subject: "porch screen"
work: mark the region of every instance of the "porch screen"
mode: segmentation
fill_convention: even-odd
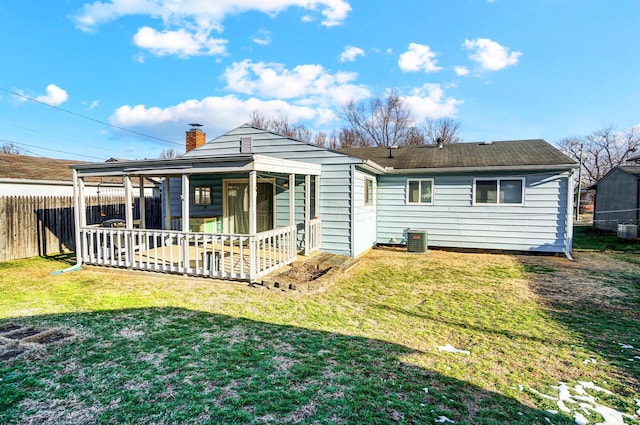
[[[249,234],[249,186],[248,182],[229,182],[227,188],[227,218],[229,225],[229,232],[237,234]],[[273,183],[257,183],[257,204],[256,208],[257,220],[257,232],[274,229],[274,204],[273,200],[274,194]]]
[[[249,224],[248,222],[249,212],[248,183],[228,183],[227,197],[229,232],[239,234],[248,234],[249,230]]]

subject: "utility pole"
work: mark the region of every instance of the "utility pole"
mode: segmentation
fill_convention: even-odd
[[[580,148],[579,168],[578,175],[577,196],[575,216],[576,216],[576,220],[580,220],[579,213],[580,209],[581,187],[582,170],[583,164],[583,144],[582,145],[581,143]]]

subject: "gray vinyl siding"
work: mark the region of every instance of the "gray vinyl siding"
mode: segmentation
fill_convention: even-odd
[[[406,243],[407,230],[414,228],[428,230],[428,246],[445,247],[555,252],[565,252],[566,223],[567,173],[554,174],[464,175],[387,175],[378,177],[377,243]],[[472,198],[474,177],[489,178],[525,177],[524,194],[524,206],[495,205],[473,205]],[[406,200],[406,189],[407,179],[434,179],[433,205],[407,205]]]
[[[618,224],[640,224],[639,220],[640,212],[640,179],[618,168],[616,168],[601,180],[597,185],[594,215],[594,227],[604,230],[617,231]]]
[[[216,156],[240,154],[240,137],[252,137],[253,153],[279,158],[321,164],[322,168],[320,183],[319,216],[322,222],[322,251],[336,254],[354,256],[354,247],[352,242],[351,165],[361,163],[359,159],[323,148],[297,141],[266,131],[242,126],[210,141],[205,145],[187,153],[183,156]],[[296,195],[296,222],[304,219],[304,198]],[[288,222],[288,213],[278,209],[278,225]],[[302,190],[299,181],[296,185],[298,190]]]

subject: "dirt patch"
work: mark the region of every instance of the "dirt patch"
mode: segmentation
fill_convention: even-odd
[[[0,360],[9,360],[17,357],[27,352],[38,349],[44,346],[61,341],[73,336],[71,332],[61,329],[56,328],[52,329],[46,329],[24,326],[13,323],[2,324],[0,331]]]
[[[519,256],[518,260],[525,266],[537,268],[544,268],[545,273],[533,273],[529,283],[536,294],[548,302],[558,305],[579,305],[584,303],[597,304],[607,308],[617,309],[619,302],[628,295],[612,285],[606,285],[607,276],[614,276],[618,280],[620,274],[634,275],[638,273],[638,266],[601,253],[580,253],[573,256],[575,261],[571,261],[565,258],[548,256]]]
[[[313,281],[327,273],[330,268],[324,269],[320,269],[311,265],[304,264],[292,267],[288,270],[276,276],[278,280],[291,282],[292,283],[300,283]]]

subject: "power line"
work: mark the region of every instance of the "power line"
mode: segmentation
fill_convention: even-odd
[[[102,162],[102,158],[94,157],[92,156],[79,154],[60,150],[58,150],[41,146],[24,143],[6,139],[0,138],[0,142],[23,146],[27,146],[42,149],[60,153],[82,157],[93,159],[96,159]]]
[[[183,146],[183,143],[176,142],[149,135],[122,127],[118,126],[93,118],[44,102],[17,92],[0,87],[0,90],[14,95],[49,107],[57,110],[65,112],[72,115],[110,127],[140,136],[148,138],[167,143]]]

